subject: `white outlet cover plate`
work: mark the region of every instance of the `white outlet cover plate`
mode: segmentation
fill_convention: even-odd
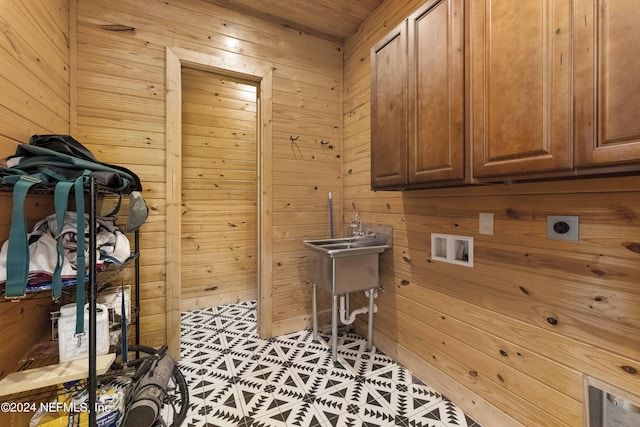
[[[494,213],[479,213],[479,233],[481,234],[492,235],[494,226]]]

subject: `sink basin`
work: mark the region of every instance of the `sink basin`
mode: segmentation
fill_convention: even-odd
[[[352,237],[317,240],[305,240],[304,243],[307,248],[314,251],[318,251],[332,258],[339,257],[361,255],[373,253],[380,253],[389,248],[391,246],[378,236],[358,236]]]
[[[392,226],[369,224],[363,224],[368,235],[349,237],[313,240],[307,240],[303,242],[309,253],[309,266],[311,281],[333,295],[339,295],[378,287],[379,283],[379,254],[392,247]]]

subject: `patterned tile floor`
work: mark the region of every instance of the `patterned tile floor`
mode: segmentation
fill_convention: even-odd
[[[256,332],[256,301],[240,303],[182,313],[182,358],[179,364],[189,386],[191,406],[183,426],[190,427],[241,427],[316,426],[331,427],[344,426],[481,427],[445,397],[416,378],[409,371],[375,348],[366,351],[366,339],[351,333],[339,335],[338,363],[331,362],[330,348],[325,344],[314,342],[310,329],[266,340],[259,339]],[[323,336],[325,342],[331,337]]]

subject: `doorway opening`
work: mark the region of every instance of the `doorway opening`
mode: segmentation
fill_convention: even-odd
[[[257,130],[256,105],[257,83],[182,66],[182,132],[181,233],[181,312],[252,300],[257,298],[257,165]]]
[[[239,81],[256,86],[256,178],[255,182],[257,211],[255,230],[257,241],[255,265],[257,284],[255,288],[258,311],[258,332],[261,338],[270,338],[272,333],[271,323],[272,315],[271,297],[272,269],[272,197],[271,190],[272,172],[271,168],[272,160],[272,88],[273,68],[270,63],[239,54],[213,49],[208,54],[175,47],[166,47],[166,246],[166,340],[172,357],[180,359],[180,323],[182,303],[182,275],[183,267],[182,252],[182,217],[184,212],[182,203],[183,163],[183,142],[182,115],[183,101],[182,90],[183,70],[199,70],[218,75],[230,80]]]

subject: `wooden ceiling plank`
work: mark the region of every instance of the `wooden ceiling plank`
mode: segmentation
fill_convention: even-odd
[[[219,6],[268,21],[278,25],[284,25],[328,40],[342,42],[357,29],[366,18],[381,4],[383,0],[356,0],[348,2],[341,0],[317,0],[313,2],[306,0],[265,0],[258,2],[254,0],[206,0]]]

